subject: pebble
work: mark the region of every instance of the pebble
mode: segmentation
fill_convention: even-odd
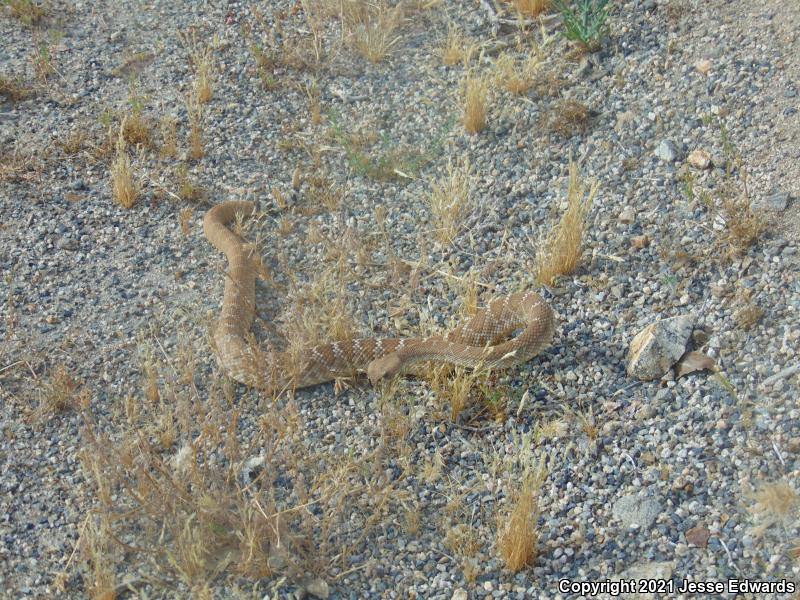
[[[696,149],[688,154],[687,161],[694,169],[703,170],[707,169],[711,164],[711,155],[708,151],[700,149]]]
[[[662,140],[656,148],[655,155],[664,162],[669,163],[674,163],[677,159],[677,149],[674,143],[670,140]]]

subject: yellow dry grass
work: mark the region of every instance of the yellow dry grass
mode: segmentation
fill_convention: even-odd
[[[202,158],[205,154],[205,150],[203,140],[203,112],[202,105],[194,95],[188,95],[186,104],[189,123],[188,148],[188,154],[191,159],[198,160]]]
[[[797,516],[800,512],[800,495],[789,482],[782,480],[770,482],[763,482],[758,488],[746,494],[747,498],[751,503],[748,509],[753,518],[753,531],[755,535],[760,536],[764,534],[766,530],[776,525],[786,526],[796,522]]]
[[[133,207],[137,201],[140,190],[137,182],[134,178],[130,160],[127,151],[124,133],[127,120],[123,117],[116,145],[116,156],[111,166],[112,194],[114,201],[123,207],[129,209]]]
[[[382,0],[374,2],[368,2],[364,0],[344,0],[340,5],[339,13],[347,36],[351,44],[368,60],[373,63],[380,63],[388,56],[400,39],[397,30],[402,22],[404,15],[402,2],[393,7]]]
[[[490,78],[475,71],[472,71],[465,75],[461,85],[462,93],[462,108],[463,122],[466,132],[470,134],[478,133],[486,127],[491,83]]]
[[[524,16],[531,17],[536,17],[551,8],[553,4],[552,0],[513,0],[513,4],[518,13]]]
[[[513,94],[518,95],[525,94],[534,84],[536,74],[541,65],[541,55],[537,52],[533,52],[527,57],[520,61],[516,60],[510,53],[504,52],[496,59],[495,66],[496,80],[498,84]]]
[[[550,232],[539,249],[536,260],[536,282],[541,285],[552,285],[557,277],[574,272],[582,255],[584,234],[587,226],[586,219],[593,200],[600,186],[597,182],[589,183],[584,181],[575,162],[570,159],[567,198],[567,208],[558,224]]]
[[[497,551],[510,570],[515,572],[530,564],[536,556],[538,540],[537,524],[539,513],[539,492],[546,473],[540,461],[537,466],[527,468],[519,482],[515,484],[509,481],[510,492],[509,505],[505,513],[498,515],[498,533],[496,543]]]
[[[82,389],[81,383],[65,365],[59,365],[53,372],[48,381],[39,388],[39,396],[35,414],[36,419],[41,419],[56,413],[71,409],[77,409],[88,404],[89,398],[88,391]]]
[[[473,208],[472,188],[474,183],[474,178],[469,162],[465,161],[456,166],[449,162],[446,176],[440,180],[433,183],[430,196],[430,207],[435,234],[442,243],[451,243],[461,230],[463,220]]]
[[[471,59],[475,52],[477,45],[466,37],[458,26],[451,21],[448,25],[448,31],[446,39],[441,51],[442,60],[445,65],[449,66],[453,66],[461,63],[464,67],[468,66]]]

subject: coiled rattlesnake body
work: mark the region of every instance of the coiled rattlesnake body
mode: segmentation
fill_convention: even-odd
[[[256,207],[250,202],[229,201],[216,206],[207,212],[204,219],[204,231],[209,242],[226,255],[230,267],[225,281],[222,311],[214,333],[217,355],[222,369],[233,379],[249,386],[272,391],[305,387],[366,371],[372,382],[400,373],[413,364],[424,361],[446,362],[467,367],[507,368],[527,362],[551,342],[554,331],[553,309],[536,293],[531,291],[495,298],[469,320],[444,336],[421,338],[363,338],[316,345],[299,357],[265,349],[252,342],[250,332],[255,312],[255,283],[260,264],[239,236],[228,228],[238,213],[247,216],[254,213]],[[514,331],[520,332],[507,340]]]

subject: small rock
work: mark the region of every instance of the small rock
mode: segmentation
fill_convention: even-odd
[[[61,237],[56,243],[56,246],[60,249],[73,251],[78,249],[79,245],[76,239],[69,238],[65,238]]]
[[[642,249],[648,246],[650,241],[648,235],[642,235],[640,236],[634,236],[631,240],[632,247],[636,249]]]
[[[660,142],[655,151],[655,156],[664,162],[671,163],[677,159],[677,149],[675,145],[671,140],[665,139]]]
[[[701,149],[695,149],[687,156],[687,162],[693,167],[700,170],[705,170],[711,165],[711,156],[709,152]]]
[[[706,548],[710,533],[708,529],[702,525],[698,525],[686,531],[685,534],[686,542],[694,545],[700,548]]]
[[[618,215],[618,221],[623,224],[629,224],[634,222],[635,218],[635,213],[631,208],[626,208]]]
[[[701,59],[694,63],[695,69],[700,73],[705,75],[711,70],[712,66],[712,62],[707,59]]]
[[[753,203],[753,208],[760,211],[782,212],[787,208],[790,197],[788,192],[777,192],[761,198],[755,199]]]
[[[466,600],[468,599],[468,595],[466,591],[461,588],[457,588],[459,589],[454,590],[451,600]]]
[[[636,335],[632,341],[629,349],[627,370],[628,374],[641,380],[650,380],[659,378],[664,375],[677,360],[684,354],[687,341],[692,332],[694,320],[691,316],[684,315],[661,320],[646,327]]]
[[[633,494],[629,494],[618,499],[614,504],[612,508],[612,514],[622,522],[623,527],[628,528],[635,526],[645,529],[651,526],[661,511],[661,506],[657,499],[651,497],[642,499]]]
[[[306,592],[311,595],[318,598],[327,599],[330,594],[329,586],[325,580],[320,578],[313,578],[305,581],[303,586]]]
[[[265,456],[254,456],[247,460],[243,466],[240,473],[241,480],[244,486],[249,485],[258,478],[263,469],[265,462]]]

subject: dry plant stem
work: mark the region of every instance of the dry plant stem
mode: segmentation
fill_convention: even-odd
[[[520,570],[531,562],[536,557],[538,538],[537,524],[539,513],[539,495],[541,486],[546,474],[543,461],[539,460],[538,464],[527,467],[519,483],[509,483],[510,491],[510,505],[506,514],[498,516],[498,526],[497,549],[509,569],[515,572]]]
[[[431,211],[436,234],[439,240],[444,243],[451,243],[459,232],[463,221],[472,208],[472,193],[473,178],[469,162],[465,162],[456,168],[449,162],[447,176],[438,182],[433,184],[430,197]]]
[[[203,111],[202,106],[198,100],[190,95],[187,99],[187,111],[189,119],[189,125],[190,127],[188,145],[189,149],[189,157],[197,161],[204,156],[205,152],[202,137],[203,133],[202,128]]]
[[[462,83],[463,93],[463,123],[466,131],[470,134],[474,134],[481,131],[486,127],[490,87],[488,77],[472,72],[465,77]]]
[[[535,76],[541,64],[541,60],[537,52],[532,52],[528,58],[521,62],[516,61],[511,54],[504,52],[498,58],[495,65],[498,83],[513,94],[518,95],[525,94],[533,85],[535,80]]]
[[[347,30],[353,44],[363,56],[373,63],[379,63],[387,56],[400,39],[396,31],[403,19],[403,7],[401,3],[392,8],[382,0],[375,3],[365,3],[347,2],[342,4],[342,22]]]
[[[457,25],[451,21],[448,25],[448,34],[444,45],[441,50],[442,58],[443,63],[448,66],[454,66],[460,63],[465,67],[467,67],[475,51],[476,45],[468,40]]]
[[[586,226],[586,217],[599,187],[597,182],[588,184],[581,178],[577,164],[570,159],[567,199],[568,207],[558,224],[552,229],[539,250],[536,263],[536,281],[543,285],[552,285],[556,277],[574,272],[582,254],[583,239]]]
[[[132,208],[136,202],[139,192],[139,187],[137,183],[134,179],[129,157],[127,153],[124,135],[126,123],[125,117],[120,124],[120,129],[117,141],[117,147],[116,157],[111,167],[112,189],[112,196],[117,203],[125,208]]]

